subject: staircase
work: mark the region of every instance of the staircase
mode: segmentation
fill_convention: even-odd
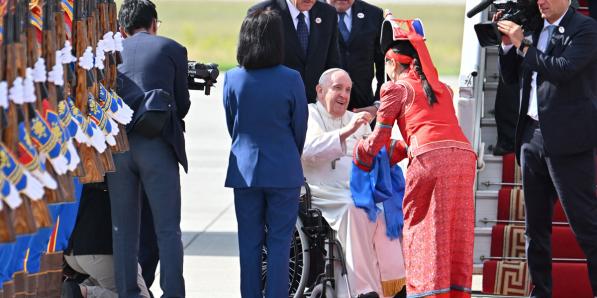
[[[482,274],[482,293],[476,293],[475,297],[508,296],[528,296],[532,288],[525,255],[524,216],[524,196],[522,191],[520,169],[516,164],[514,154],[510,154],[503,157],[492,155],[491,147],[497,142],[497,132],[493,112],[499,77],[497,48],[481,48],[478,44],[473,28],[474,24],[491,19],[491,13],[487,10],[470,19],[465,18],[459,89],[459,96],[456,100],[455,107],[463,130],[476,149],[479,157],[475,194],[475,231],[474,274]],[[553,298],[593,298],[588,276],[584,254],[577,243],[558,200],[555,206],[552,222],[552,252]],[[479,3],[479,0],[467,0],[466,7],[467,11]],[[588,15],[586,0],[580,2],[581,6],[580,11]]]

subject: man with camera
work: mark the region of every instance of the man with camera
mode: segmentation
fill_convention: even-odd
[[[185,288],[183,274],[183,251],[180,226],[181,214],[181,197],[179,163],[187,170],[187,162],[184,144],[184,118],[190,106],[187,77],[188,70],[186,49],[175,41],[156,35],[159,22],[155,5],[149,0],[125,0],[120,7],[119,18],[122,33],[125,37],[122,54],[123,63],[118,66],[118,93],[134,111],[133,121],[127,127],[130,151],[113,156],[117,171],[107,175],[111,202],[114,264],[116,281],[119,297],[138,297],[137,270],[142,193],[146,194],[148,204],[152,213],[160,260],[160,283],[164,297],[185,297]]]
[[[512,82],[519,80],[521,89],[521,99],[516,135],[516,148],[518,160],[522,168],[523,186],[525,200],[528,267],[534,286],[531,297],[552,297],[551,258],[551,232],[554,199],[559,198],[578,241],[587,258],[589,277],[594,295],[597,296],[597,201],[595,190],[595,148],[597,144],[597,53],[597,22],[577,12],[570,5],[570,0],[536,0],[544,25],[525,38],[520,25],[510,21],[499,21],[496,26],[503,35],[500,56],[501,71],[505,81]]]

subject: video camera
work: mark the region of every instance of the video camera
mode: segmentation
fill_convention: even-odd
[[[210,88],[217,82],[217,78],[219,75],[218,64],[213,63],[205,64],[199,62],[193,61],[188,61],[188,85],[189,89],[196,90],[205,90],[205,95],[210,95]],[[196,81],[197,79],[203,81]]]
[[[525,31],[533,31],[538,29],[542,22],[541,16],[537,5],[536,0],[517,0],[498,3],[494,3],[495,0],[484,0],[468,12],[467,13],[467,17],[471,18],[473,16],[482,11],[489,6],[493,4],[497,10],[502,10],[503,14],[498,21],[501,20],[508,20],[513,22],[522,26]],[[492,22],[485,22],[474,25],[474,28],[479,42],[482,47],[494,46],[501,44],[501,34],[498,29],[496,23]]]

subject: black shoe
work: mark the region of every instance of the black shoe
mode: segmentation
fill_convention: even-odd
[[[379,298],[379,295],[375,292],[368,292],[370,293],[361,294],[356,297],[358,298]]]
[[[407,296],[406,291],[406,287],[402,287],[404,288],[393,297],[394,298],[406,298]]]
[[[499,144],[498,144],[494,146],[492,150],[494,156],[501,156],[505,155],[509,153],[513,153],[514,151],[514,150],[513,146],[506,146]]]
[[[83,298],[83,296],[79,284],[71,280],[67,279],[63,283],[62,287],[61,298]]]

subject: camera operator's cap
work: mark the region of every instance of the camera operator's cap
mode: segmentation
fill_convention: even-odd
[[[385,15],[385,19],[382,25],[382,29],[380,41],[381,51],[385,53],[396,43],[402,41],[406,41],[410,42],[416,51],[424,73],[434,92],[438,94],[443,93],[444,87],[439,81],[437,70],[435,68],[425,43],[424,28],[421,19],[415,19],[407,20],[394,18],[390,12],[386,10]]]

